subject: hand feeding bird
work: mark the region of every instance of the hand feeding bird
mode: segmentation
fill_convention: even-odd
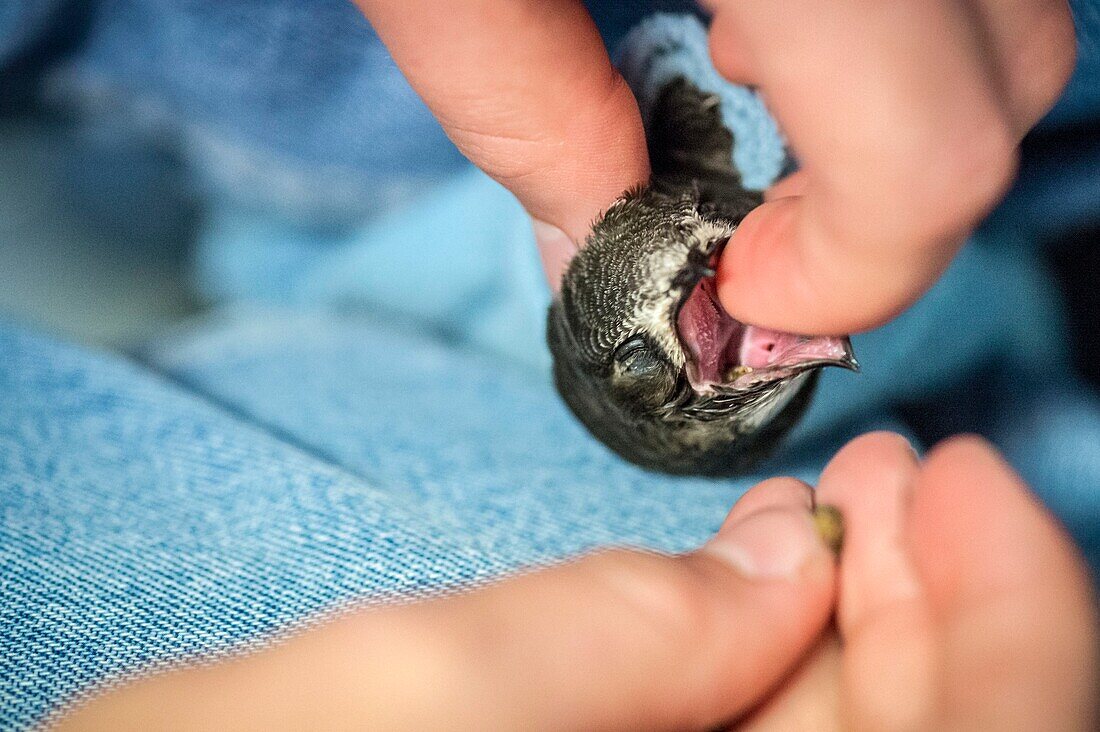
[[[653,174],[649,185],[625,193],[596,221],[586,243],[570,262],[549,313],[547,333],[558,391],[577,417],[601,441],[624,458],[648,469],[677,474],[730,475],[747,471],[770,452],[801,416],[810,400],[822,366],[858,369],[848,337],[800,336],[741,323],[725,312],[716,294],[716,267],[721,251],[740,221],[763,200],[759,193],[745,189],[732,162],[733,135],[723,126],[715,101],[682,79],[667,84],[653,105],[647,136]]]

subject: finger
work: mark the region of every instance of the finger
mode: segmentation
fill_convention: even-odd
[[[781,489],[783,496],[725,526],[702,551],[680,557],[614,550],[447,599],[349,616],[260,653],[225,664],[157,677],[101,699],[67,721],[70,729],[161,729],[169,719],[174,729],[247,728],[492,729],[709,728],[748,709],[795,665],[827,623],[833,601],[833,556],[817,537],[803,496]]]
[[[881,3],[818,3],[807,0],[779,4],[756,0],[721,3],[712,32],[712,45],[737,44],[751,57],[752,70],[811,181],[803,196],[771,201],[749,215],[726,246],[719,269],[719,296],[734,317],[761,325],[800,332],[835,333],[859,330],[881,324],[912,302],[940,275],[965,235],[1002,195],[1014,173],[1018,136],[987,62],[974,41],[973,20],[952,0]]]
[[[1072,16],[1066,0],[966,0],[963,6],[971,11],[979,40],[988,45],[990,71],[1000,82],[1018,132],[1022,136],[1051,108],[1068,81],[1074,67],[1076,39]],[[710,51],[715,64],[731,82],[757,86],[759,80],[752,70],[752,61],[742,43],[720,42],[737,36],[737,28],[732,14],[719,14],[714,21],[715,26],[733,25],[729,29],[720,28],[711,35]],[[701,3],[713,12],[723,3],[716,1]]]
[[[765,191],[765,201],[771,201],[788,197],[804,195],[809,185],[809,179],[806,171],[797,171],[786,176],[778,181]]]
[[[888,433],[873,433],[853,441],[834,458],[823,473],[818,487],[818,502],[839,507],[845,523],[837,617],[843,648],[841,707],[846,729],[919,730],[934,706],[935,636],[929,608],[910,556],[905,528],[912,488],[919,466],[914,451],[903,437]]]
[[[712,19],[708,47],[714,65],[731,82],[749,86],[757,86],[758,79],[752,68],[752,60],[743,44],[736,42],[736,28],[725,29],[720,26],[733,23],[733,15],[725,13],[717,13]],[[721,2],[704,2],[703,5],[714,14],[720,6]]]
[[[444,12],[438,3],[424,1],[357,0],[400,67],[441,122],[450,137],[472,161],[512,191],[535,218],[564,230],[575,241],[583,241],[595,216],[626,189],[648,179],[648,160],[641,120],[634,97],[619,74],[613,69],[595,26],[579,0],[466,0],[447,4]]]
[[[777,477],[763,481],[750,489],[737,501],[723,523],[723,529],[753,513],[772,508],[783,508],[793,506],[801,506],[808,510],[813,508],[813,491],[805,482],[789,477]]]
[[[842,650],[839,639],[835,633],[826,633],[819,643],[769,699],[737,727],[738,732],[787,732],[791,730],[811,730],[815,732],[828,732],[842,729],[840,719],[840,681]]]
[[[892,433],[871,433],[853,441],[837,454],[822,474],[816,494],[817,504],[838,507],[844,518],[844,540],[842,549],[837,617],[840,636],[822,644],[765,706],[752,715],[748,729],[919,729],[933,700],[932,682],[934,637],[928,611],[906,546],[904,526],[918,461],[907,441]]]
[[[538,220],[533,220],[532,226],[544,273],[551,289],[555,294],[560,290],[561,282],[570,262],[579,249],[578,242],[557,227]]]
[[[942,685],[943,727],[982,729],[1097,729],[1094,705],[1098,679],[1095,607],[1083,563],[1064,531],[989,446],[976,438],[958,438],[932,451],[917,481],[910,522],[914,559],[942,632],[943,681]]]
[[[979,0],[971,5],[987,36],[996,71],[1008,100],[1018,132],[1022,135],[1034,125],[1053,105],[1070,78],[1076,59],[1076,41],[1073,21],[1068,4],[1063,0]]]
[[[920,588],[905,545],[904,527],[912,485],[918,469],[918,460],[906,438],[887,432],[875,432],[857,438],[842,449],[830,462],[821,475],[816,496],[819,504],[836,506],[844,518],[844,537],[840,586],[841,604],[838,608],[838,625],[843,638],[865,621],[873,618],[882,607],[919,596]]]

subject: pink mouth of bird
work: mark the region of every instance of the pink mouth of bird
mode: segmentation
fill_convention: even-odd
[[[854,370],[858,369],[847,337],[825,336],[803,336],[741,323],[726,312],[718,300],[715,276],[705,276],[695,286],[680,308],[677,318],[677,330],[688,355],[687,376],[694,389],[699,392],[711,392],[715,386],[747,388],[760,383],[774,381],[823,366],[838,366]]]

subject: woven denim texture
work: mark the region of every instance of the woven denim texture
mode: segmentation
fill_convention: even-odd
[[[204,208],[195,261],[195,288],[226,304],[218,314],[145,343],[134,360],[79,348],[4,322],[0,333],[0,728],[24,728],[77,694],[144,669],[261,644],[334,609],[437,592],[608,544],[631,544],[673,551],[694,547],[716,529],[732,502],[758,478],[783,472],[812,481],[833,450],[861,431],[885,427],[911,435],[973,428],[994,439],[1097,562],[1100,555],[1100,400],[1068,375],[1053,288],[1036,260],[1032,232],[1048,220],[986,227],[927,297],[891,325],[855,339],[864,374],[826,373],[812,409],[780,452],[752,477],[718,481],[653,476],[615,459],[574,422],[548,384],[543,328],[547,295],[526,219],[504,189],[462,163],[353,9],[340,2],[181,2],[102,0],[80,46],[45,70],[42,95],[72,111],[89,134],[72,143],[109,160],[139,139],[174,146]],[[719,86],[705,61],[702,28],[690,17],[663,16],[630,36],[620,58],[638,94],[677,68],[723,98],[723,116],[740,139],[734,158],[764,186],[781,168],[783,141],[757,98],[746,90]],[[117,197],[119,218],[147,215],[135,179],[85,164],[86,190]],[[64,3],[27,2],[24,28],[0,27],[0,63]],[[609,2],[603,16],[616,21],[615,39],[637,18]]]
[[[467,581],[507,566],[470,536],[456,545],[425,521],[421,512],[351,475],[286,444],[132,364],[6,328],[0,334],[0,502],[0,564],[3,568],[0,646],[0,729],[26,725],[68,694],[121,672],[200,652],[216,652],[306,619],[315,610],[368,594],[416,593],[424,588]]]
[[[716,529],[728,508],[750,481],[669,480],[612,460],[569,418],[548,385],[483,357],[354,317],[244,313],[185,338],[159,358],[178,366],[182,378],[222,384],[227,393],[270,396],[242,421],[245,406],[219,406],[132,362],[66,345],[8,327],[0,335],[0,393],[6,395],[0,421],[0,560],[5,569],[0,631],[0,727],[23,726],[76,691],[158,664],[240,648],[354,600],[381,600],[464,584],[522,565],[551,561],[598,545],[626,543],[670,550],[690,548]]]

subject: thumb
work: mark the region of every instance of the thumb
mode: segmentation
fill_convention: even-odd
[[[524,577],[456,601],[452,609],[455,628],[468,629],[470,618],[492,618],[498,643],[481,649],[479,669],[481,691],[466,698],[478,700],[472,727],[588,729],[608,728],[709,729],[733,719],[755,706],[793,667],[826,625],[833,603],[833,556],[814,532],[809,488],[794,479],[776,479],[760,485],[744,497],[716,537],[701,550],[681,557],[620,550],[592,555],[575,563]]]
[[[856,238],[820,222],[821,196],[811,192],[786,196],[773,192],[765,203],[748,214],[731,237],[719,263],[718,290],[723,306],[734,316],[760,325],[803,333],[835,333],[864,331],[890,321],[927,291],[943,273],[962,244],[963,236],[932,239],[922,242],[881,239],[871,246],[857,245]],[[781,183],[785,186],[807,185],[805,179]]]

